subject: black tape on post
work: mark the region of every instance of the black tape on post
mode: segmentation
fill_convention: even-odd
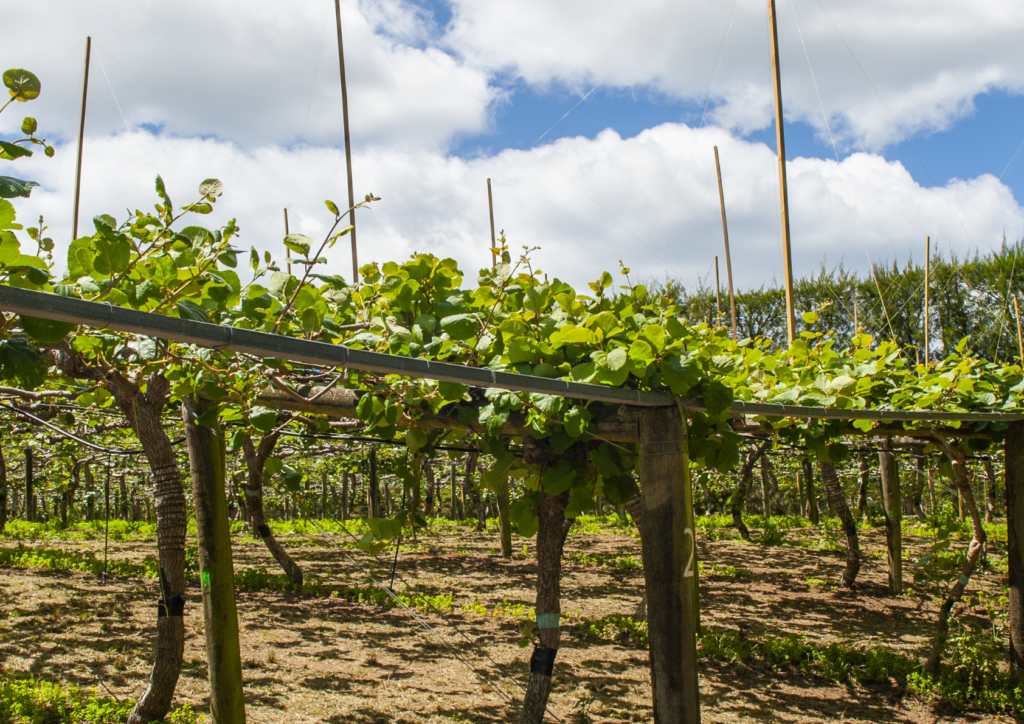
[[[265,539],[266,538],[271,536],[271,530],[268,525],[260,525],[257,530],[261,538]]]
[[[557,649],[539,646],[534,648],[530,664],[530,669],[531,673],[550,677],[553,673],[553,667],[555,659],[557,653]]]
[[[188,599],[183,595],[179,595],[171,598],[169,603],[162,598],[158,600],[158,618],[169,617],[183,617],[185,604]]]

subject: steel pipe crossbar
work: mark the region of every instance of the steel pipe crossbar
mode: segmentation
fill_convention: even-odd
[[[265,358],[274,358],[318,366],[339,367],[368,372],[459,383],[481,388],[495,388],[521,392],[555,395],[576,399],[639,407],[673,407],[677,404],[690,411],[704,411],[703,401],[690,398],[677,399],[669,394],[566,381],[355,349],[344,346],[168,316],[43,292],[0,285],[0,310],[79,325],[124,332],[219,350],[227,350]],[[952,413],[947,412],[883,410],[855,410],[735,401],[729,411],[737,415],[815,419],[941,422],[1010,422],[1024,419],[1024,415],[993,412]]]

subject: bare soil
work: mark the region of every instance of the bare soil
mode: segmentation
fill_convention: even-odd
[[[416,612],[435,632],[426,632],[407,611],[337,598],[239,590],[238,603],[248,720],[255,723],[300,722],[516,722],[520,683],[525,685],[530,649],[517,645],[524,616],[493,615],[503,602],[533,606],[532,541],[515,540],[517,554],[508,561],[497,556],[497,533],[449,527],[420,536],[413,551],[399,555],[395,588],[401,592],[411,585],[436,594],[454,594],[454,609],[446,614]],[[732,566],[752,572],[753,578],[706,574],[702,579],[702,624],[742,630],[752,635],[793,633],[819,643],[881,644],[922,655],[938,608],[919,592],[898,598],[888,595],[883,535],[870,531],[861,537],[867,555],[855,593],[836,589],[844,561],[833,553],[789,545],[768,548],[735,540],[700,540],[704,571]],[[149,672],[157,593],[156,581],[120,578],[104,583],[92,575],[0,568],[0,667],[128,697],[141,695]],[[1012,721],[1007,717],[941,716],[929,703],[906,695],[894,682],[874,686],[833,685],[797,672],[775,672],[764,666],[701,661],[702,714],[704,722],[879,722]],[[587,637],[581,624],[564,629],[549,711],[564,721],[652,721],[648,653],[629,644]],[[632,614],[642,594],[643,571],[566,563],[563,580],[563,612],[573,624],[615,613]],[[193,581],[187,608],[185,662],[175,699],[204,713],[208,688],[199,590]],[[307,536],[280,537],[304,569],[331,584],[367,585],[367,576],[339,550]],[[566,555],[639,556],[639,544],[627,534],[608,532],[594,535],[570,534]],[[273,561],[259,542],[238,534],[234,538],[235,568],[264,567],[274,573]],[[111,543],[110,557],[139,560],[156,552],[153,539]],[[358,561],[389,582],[394,550],[373,558],[353,551]],[[102,541],[51,541],[44,545],[102,552]],[[1003,587],[1005,575],[976,576],[971,586]],[[17,542],[0,538],[0,545],[13,547]]]

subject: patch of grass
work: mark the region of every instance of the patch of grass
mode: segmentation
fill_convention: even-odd
[[[564,555],[567,562],[590,567],[608,567],[620,570],[635,570],[642,569],[642,563],[636,556],[624,556],[597,553],[591,554],[575,551]]]
[[[0,564],[25,569],[42,569],[60,572],[71,571],[87,572],[99,576],[104,572],[104,563],[102,559],[91,552],[82,553],[51,548],[33,548],[20,544],[14,549],[0,549]],[[159,565],[156,558],[151,555],[145,558],[141,564],[115,559],[109,559],[106,568],[109,575],[127,577],[158,578]],[[198,558],[197,549],[194,545],[186,548],[185,563],[185,575],[189,577],[198,573]]]
[[[60,722],[64,724],[107,724],[126,720],[135,703],[134,698],[119,702],[111,696],[97,696],[96,689],[84,690],[74,685],[69,686],[32,678],[15,679],[9,672],[0,670],[0,724]],[[165,720],[166,724],[198,724],[206,719],[196,715],[188,704],[175,709]]]

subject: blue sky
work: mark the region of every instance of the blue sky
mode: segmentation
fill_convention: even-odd
[[[579,285],[624,262],[646,278],[679,277],[690,283],[709,273],[722,244],[711,146],[720,146],[738,280],[753,285],[782,276],[765,12],[763,0],[639,1],[626,5],[605,0],[488,2],[484,0],[342,0],[357,198],[371,190],[383,200],[361,218],[362,259],[399,259],[418,249],[453,256],[471,270],[488,260],[485,178],[493,178],[497,227],[507,230],[512,247],[537,246],[535,262]],[[0,50],[0,63],[46,72],[43,94],[30,108],[59,151],[55,159],[31,159],[17,167],[43,184],[24,205],[24,215],[45,215],[60,245],[69,232],[82,36],[92,33],[94,52],[86,143],[82,217],[152,204],[152,177],[159,172],[178,197],[188,198],[201,178],[220,176],[229,190],[208,223],[236,216],[243,229],[242,243],[280,253],[280,207],[288,206],[294,228],[314,236],[324,227],[322,199],[345,197],[333,1],[311,0],[285,5],[268,0],[182,1],[174,6],[97,0],[86,7],[39,0],[26,10],[25,30]],[[961,0],[778,0],[796,273],[840,260],[864,273],[869,258],[877,262],[918,258],[925,234],[942,250],[982,250],[1024,234],[1024,160],[1003,171],[1024,138],[1024,60],[1017,49],[1024,26],[1024,6],[1011,0],[994,0],[981,6]],[[837,165],[824,132],[823,105],[843,159]],[[0,135],[16,134],[20,109],[0,117]],[[349,266],[344,250],[335,249],[339,274]],[[906,143],[889,112],[911,137]]]

